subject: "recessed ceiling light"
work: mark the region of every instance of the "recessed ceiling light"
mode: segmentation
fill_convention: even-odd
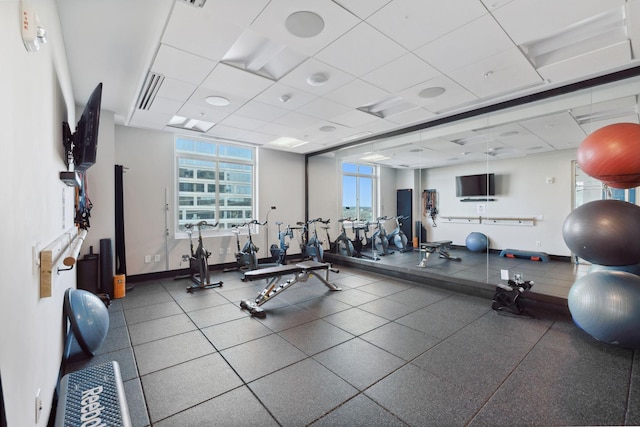
[[[279,99],[281,102],[286,103],[291,99],[291,96],[286,94],[283,94]]]
[[[285,26],[292,35],[303,38],[308,38],[316,36],[321,33],[324,28],[324,20],[316,13],[309,11],[297,11],[288,16],[285,22]]]
[[[220,96],[210,96],[206,98],[206,102],[211,105],[220,107],[225,106],[229,106],[230,102],[227,98]]]
[[[323,126],[319,128],[320,131],[325,132],[332,132],[336,130],[337,129],[333,126],[332,126],[326,125],[328,126]]]
[[[483,73],[483,75],[485,78],[489,78],[490,76],[494,74],[494,71],[492,70],[490,70]]]
[[[295,138],[289,137],[280,137],[275,140],[271,141],[269,144],[275,145],[280,147],[291,148],[295,148],[308,143],[308,141],[303,141]]]
[[[421,90],[418,94],[418,96],[422,98],[433,98],[437,97],[441,95],[445,92],[445,88],[441,87],[431,87]]]
[[[324,73],[319,72],[321,73],[315,73],[307,77],[307,83],[312,86],[321,86],[325,84],[328,80],[328,76]]]

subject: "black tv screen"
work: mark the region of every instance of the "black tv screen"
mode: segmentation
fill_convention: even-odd
[[[76,130],[73,136],[73,153],[75,170],[81,172],[85,171],[94,164],[96,160],[98,137],[98,133],[101,105],[102,83],[99,83],[90,96],[76,127]]]
[[[456,176],[456,197],[492,196],[495,195],[495,175],[491,173],[489,174],[481,174],[461,176]]]

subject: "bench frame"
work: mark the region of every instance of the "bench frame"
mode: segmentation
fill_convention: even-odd
[[[256,280],[267,279],[268,283],[253,301],[249,300],[241,300],[240,307],[249,311],[251,315],[261,318],[265,318],[266,314],[260,306],[264,304],[290,287],[299,282],[306,282],[311,276],[316,277],[331,291],[339,291],[342,289],[329,281],[329,271],[337,273],[340,271],[331,267],[331,264],[312,261],[305,261],[299,263],[266,268],[245,272],[243,280],[254,281]],[[293,275],[293,277],[281,283],[282,275]],[[324,278],[321,273],[324,272]]]

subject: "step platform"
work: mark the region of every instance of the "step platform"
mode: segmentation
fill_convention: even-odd
[[[549,255],[543,252],[532,251],[528,251],[512,249],[505,249],[500,252],[500,257],[515,258],[520,258],[529,259],[533,261],[549,262]]]

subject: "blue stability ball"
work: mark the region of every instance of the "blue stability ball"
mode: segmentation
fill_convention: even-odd
[[[565,242],[572,252],[581,258],[595,264],[610,266],[622,266],[640,263],[640,207],[628,202],[616,200],[600,200],[587,203],[573,210],[564,221],[562,233]]]
[[[577,280],[571,288],[568,295],[568,305],[575,324],[597,340],[622,347],[635,349],[640,348],[640,276],[635,275],[627,272],[611,270],[594,271]]]
[[[465,242],[467,249],[473,252],[483,252],[487,250],[488,246],[488,239],[486,235],[482,233],[476,232],[471,232],[466,238]]]

